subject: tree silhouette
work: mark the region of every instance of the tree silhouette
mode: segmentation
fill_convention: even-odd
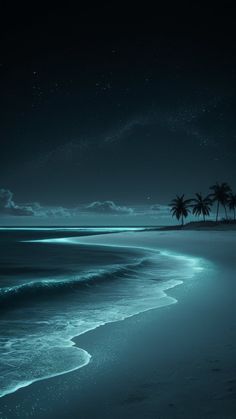
[[[217,182],[216,184],[210,187],[210,191],[211,189],[213,192],[213,193],[209,195],[213,202],[217,202],[216,223],[218,220],[218,218],[220,205],[222,205],[225,211],[225,215],[227,220],[227,210],[226,208],[229,196],[229,194],[231,191],[231,189],[229,185],[225,182],[224,182],[220,184]]]
[[[234,222],[236,218],[236,194],[231,193],[229,196],[228,201],[228,205],[230,210],[233,210],[234,214]]]
[[[187,217],[189,212],[190,212],[190,205],[192,200],[190,199],[185,200],[184,197],[184,193],[182,196],[178,196],[177,194],[176,198],[171,201],[171,205],[170,203],[172,216],[173,217],[175,216],[178,220],[182,219],[181,220],[182,227],[184,224],[184,218],[186,218]]]
[[[203,215],[203,219],[205,223],[205,217],[209,215],[211,210],[212,200],[211,200],[209,195],[204,198],[203,198],[202,194],[198,193],[196,193],[196,198],[195,198],[192,200],[193,204],[193,209],[192,211],[194,215],[199,215],[197,216]]]

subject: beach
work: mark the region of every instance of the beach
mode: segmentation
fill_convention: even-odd
[[[113,246],[155,249],[198,260],[199,271],[193,277],[166,291],[167,295],[173,298],[173,304],[144,311],[116,322],[110,322],[73,339],[76,345],[89,353],[92,357],[87,365],[74,371],[36,382],[0,399],[0,419],[33,417],[37,418],[117,418],[212,418],[235,419],[236,405],[236,309],[235,301],[236,289],[235,277],[236,267],[235,249],[236,241],[236,231],[185,231],[161,231],[125,232],[79,238],[80,243],[96,246]]]

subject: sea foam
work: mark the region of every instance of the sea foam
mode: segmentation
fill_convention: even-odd
[[[88,364],[92,355],[74,345],[73,338],[96,328],[104,324],[122,320],[148,310],[176,303],[176,299],[166,294],[168,290],[195,276],[197,272],[203,268],[203,261],[199,259],[167,252],[141,248],[137,248],[132,260],[127,263],[115,264],[107,268],[91,270],[86,274],[55,279],[42,278],[36,281],[27,282],[18,286],[1,289],[0,299],[6,299],[8,307],[10,299],[17,301],[16,306],[10,315],[6,312],[2,322],[3,332],[0,342],[1,375],[0,384],[0,397],[11,393],[36,381],[52,377],[78,369]],[[63,244],[80,244],[74,239],[63,240]],[[46,240],[53,245],[62,244],[60,239]]]

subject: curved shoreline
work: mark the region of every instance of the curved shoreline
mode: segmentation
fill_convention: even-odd
[[[119,319],[115,320],[110,320],[102,323],[97,326],[71,337],[69,341],[73,344],[69,346],[75,346],[81,351],[86,352],[87,359],[84,363],[70,369],[58,373],[54,373],[47,376],[43,376],[42,378],[37,378],[27,382],[22,382],[22,385],[18,385],[9,391],[5,391],[0,397],[3,397],[9,394],[11,394],[22,388],[29,386],[36,382],[50,379],[54,377],[60,376],[82,368],[88,364],[90,360],[93,355],[89,353],[85,350],[77,345],[78,344],[74,342],[82,335],[91,332],[99,327],[104,326],[109,324],[123,321],[131,317],[136,316],[148,311],[156,309],[173,304],[177,303],[179,301],[172,296],[168,296],[168,290],[172,289],[179,285],[183,284],[184,281],[172,279],[162,283],[163,284],[158,284],[158,290],[162,295],[161,300],[159,296],[157,305],[145,308],[137,312],[127,314]],[[165,257],[175,258],[179,259],[184,262],[190,263],[191,267],[191,272],[190,277],[194,277],[194,270],[202,269],[198,265],[200,258],[195,258],[186,256],[181,254],[170,252],[166,250],[161,250],[157,248],[144,247],[140,246],[126,246],[106,245],[99,243],[101,244],[95,244],[98,246],[125,248],[143,250],[146,252],[152,252],[157,253]],[[69,240],[68,243],[71,244],[71,239],[50,239],[50,242],[61,242],[61,240]],[[80,239],[72,239],[73,243],[75,242],[79,244]],[[88,245],[95,245],[94,243],[85,243]],[[189,277],[186,275],[185,280]],[[46,240],[40,240],[41,242]],[[46,239],[47,243],[49,241]]]
[[[236,330],[235,325],[236,312],[235,299],[236,288],[235,277],[235,256],[236,234],[232,232],[155,232],[115,235],[109,235],[93,239],[94,242],[102,240],[108,244],[131,244],[165,249],[169,251],[188,255],[202,259],[210,269],[199,273],[199,281],[186,281],[183,286],[174,288],[167,293],[177,299],[179,303],[143,313],[112,324],[108,324],[72,339],[78,347],[82,347],[92,354],[91,362],[85,368],[35,383],[0,399],[0,416],[4,419],[32,416],[38,419],[68,418],[75,419],[79,417],[86,419],[96,418],[110,419],[131,418],[142,419],[148,414],[148,419],[155,419],[159,416],[168,419],[175,417],[198,419],[203,416],[212,419],[233,418],[236,407],[234,395],[236,378],[235,373]]]

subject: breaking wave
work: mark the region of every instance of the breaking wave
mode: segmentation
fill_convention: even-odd
[[[162,251],[140,249],[129,263],[116,264],[79,274],[60,277],[31,280],[22,284],[0,289],[0,302],[2,318],[2,332],[0,340],[1,377],[0,382],[0,397],[13,392],[34,382],[78,369],[88,364],[91,357],[89,353],[75,345],[72,339],[76,336],[80,335],[107,323],[115,322],[148,310],[175,303],[178,301],[167,294],[167,290],[181,284],[185,280],[191,278],[202,268],[202,260]]]

